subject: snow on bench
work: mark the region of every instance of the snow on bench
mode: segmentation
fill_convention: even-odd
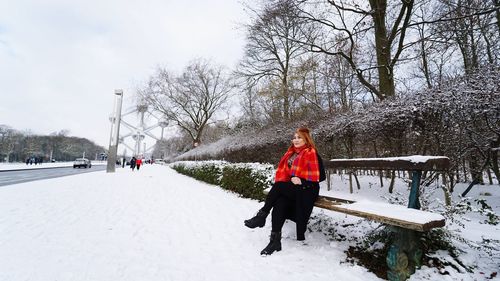
[[[445,219],[442,215],[424,211],[409,208],[399,205],[376,202],[365,200],[356,202],[333,197],[319,196],[314,206],[326,209],[365,218],[387,224],[417,231],[423,232],[437,227],[441,227],[445,225]]]
[[[350,168],[355,169],[377,169],[398,170],[417,171],[415,170],[426,171],[447,171],[450,164],[448,157],[440,156],[428,156],[415,155],[411,156],[378,158],[364,158],[342,159],[332,159],[325,162],[325,168],[332,169]]]

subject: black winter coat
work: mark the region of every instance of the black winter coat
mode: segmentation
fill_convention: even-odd
[[[278,184],[289,185],[287,186],[278,186],[274,188],[295,188],[295,204],[289,209],[287,211],[286,218],[293,220],[296,224],[296,228],[297,240],[304,240],[308,222],[314,206],[314,204],[319,194],[319,183],[315,182],[306,181],[302,179],[303,185],[293,185],[290,181],[290,183],[279,182]]]

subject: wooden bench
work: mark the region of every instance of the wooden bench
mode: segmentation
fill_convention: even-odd
[[[396,170],[411,171],[412,179],[408,208],[398,205],[366,201],[355,201],[325,196],[319,196],[315,204],[316,207],[365,218],[393,226],[395,238],[390,246],[386,257],[386,261],[389,267],[388,280],[405,280],[421,266],[422,252],[422,247],[419,237],[419,232],[427,231],[437,227],[444,227],[445,219],[442,215],[420,210],[419,189],[422,172],[429,171],[444,172],[449,169],[450,163],[448,157],[434,156],[409,156],[407,157],[375,158],[341,159],[333,159],[324,163],[327,174],[327,183],[330,190],[331,183],[331,172],[335,170],[357,170],[361,169],[370,170]]]
[[[343,213],[350,215],[366,218],[371,220],[394,226],[421,232],[428,231],[437,227],[443,227],[445,224],[445,220],[443,216],[438,214],[404,207],[404,206],[385,203],[366,201],[355,201],[320,195],[315,203],[315,206],[321,208]]]

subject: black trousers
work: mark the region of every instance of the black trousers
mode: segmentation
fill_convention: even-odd
[[[304,236],[306,229],[308,220],[312,211],[315,202],[319,193],[319,184],[314,183],[310,186],[300,185],[295,185],[290,182],[276,182],[272,187],[266,198],[265,204],[262,210],[270,212],[272,208],[272,232],[280,232],[287,218],[296,222],[297,226],[297,240],[304,240]]]

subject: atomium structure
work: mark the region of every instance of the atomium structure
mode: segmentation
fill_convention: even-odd
[[[134,156],[140,156],[145,157],[154,147],[154,143],[147,147],[145,140],[147,136],[157,141],[162,140],[165,127],[168,127],[168,120],[164,118],[160,118],[155,115],[146,103],[141,103],[137,105],[129,108],[121,115],[121,127],[127,129],[128,133],[123,134],[124,130],[120,130],[119,143],[132,151]],[[132,122],[127,121],[125,117],[134,115],[137,116],[137,124],[133,126]],[[153,130],[157,128],[161,128],[161,136],[159,137],[154,134]],[[134,142],[133,148],[127,144],[127,140],[131,138]]]

